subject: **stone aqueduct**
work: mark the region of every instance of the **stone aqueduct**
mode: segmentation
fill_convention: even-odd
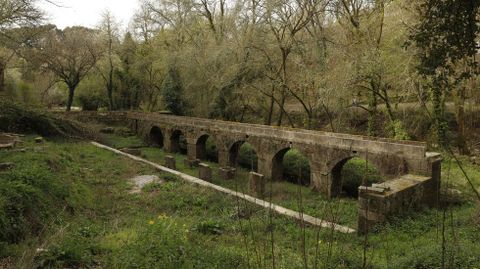
[[[311,175],[310,181],[313,188],[330,197],[336,197],[341,191],[341,169],[348,160],[354,157],[360,157],[375,166],[382,175],[388,179],[398,178],[403,175],[410,174],[427,177],[431,179],[425,191],[425,196],[435,196],[438,191],[440,180],[440,163],[438,154],[427,153],[425,143],[406,141],[401,141],[352,135],[295,129],[194,118],[149,113],[127,112],[123,115],[130,123],[132,128],[140,135],[148,139],[156,139],[158,143],[162,143],[166,151],[173,152],[178,150],[180,133],[186,138],[188,159],[192,160],[201,159],[205,156],[205,142],[209,136],[215,141],[218,151],[218,162],[221,167],[229,167],[234,166],[239,147],[242,143],[247,142],[253,146],[258,156],[258,173],[262,174],[268,179],[276,180],[281,179],[283,172],[282,165],[283,155],[290,149],[296,149],[309,159]]]
[[[426,206],[437,206],[441,175],[441,156],[437,153],[427,152],[426,143],[376,138],[353,135],[239,123],[169,115],[156,113],[122,112],[99,113],[95,112],[80,112],[76,113],[62,113],[63,116],[82,121],[96,120],[126,124],[138,135],[163,146],[167,152],[179,151],[181,134],[186,139],[188,162],[194,162],[205,157],[206,152],[205,145],[207,138],[211,137],[215,142],[218,150],[218,161],[221,168],[228,170],[236,164],[236,159],[240,146],[247,142],[254,147],[258,158],[258,173],[264,175],[267,180],[279,180],[283,175],[282,161],[285,153],[291,149],[299,150],[309,161],[311,187],[329,197],[338,196],[342,191],[341,171],[344,164],[352,158],[359,157],[374,165],[387,182],[375,186],[359,187],[358,208],[358,233],[364,233],[370,231],[376,225],[384,222],[393,216]]]

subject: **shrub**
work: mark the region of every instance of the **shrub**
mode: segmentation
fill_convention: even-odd
[[[203,234],[219,235],[223,233],[224,228],[223,225],[218,222],[210,220],[209,221],[205,221],[201,222],[194,227],[193,230]]]
[[[172,174],[166,174],[162,175],[162,178],[166,181],[181,181],[181,178],[179,176]]]
[[[15,104],[6,102],[0,102],[0,131],[10,132],[33,133],[39,134],[43,136],[72,137],[80,137],[82,136],[89,137],[90,133],[86,128],[79,123],[70,120],[62,119],[51,114],[31,109],[23,108]]]
[[[285,155],[283,160],[284,174],[285,179],[293,183],[297,184],[299,180],[302,185],[310,185],[310,167],[308,159],[302,155],[299,151],[293,149],[288,151]]]
[[[35,165],[27,169],[15,170],[0,175],[0,197],[2,197],[0,205],[0,241],[5,241],[9,243],[16,243],[22,240],[29,234],[34,234],[38,233],[45,223],[49,216],[53,215],[55,207],[58,210],[58,202],[66,198],[66,190],[60,181],[55,178],[53,174]]]
[[[72,236],[63,239],[61,244],[56,244],[45,250],[35,257],[35,268],[41,269],[44,268],[91,268],[95,264],[94,255],[99,253],[100,249],[96,245],[91,243],[87,240],[85,240],[76,236]]]
[[[258,157],[252,145],[248,143],[244,143],[240,148],[238,153],[237,162],[241,167],[252,170],[256,170],[257,169],[257,165]]]
[[[388,136],[394,139],[403,140],[409,140],[410,138],[408,133],[403,124],[401,120],[394,120],[396,121],[389,122],[386,127],[386,131]]]
[[[363,180],[365,179],[367,184],[378,183],[382,181],[382,178],[378,171],[375,168],[375,167],[369,164],[366,169],[366,163],[364,160],[357,158],[353,158],[346,163],[343,167],[341,172],[342,176],[342,187],[344,192],[349,196],[354,197],[358,197],[358,187],[362,185]]]
[[[171,67],[168,71],[165,79],[162,86],[163,90],[163,97],[165,104],[167,110],[171,112],[175,115],[186,115],[187,106],[183,96],[183,86],[181,80],[180,75],[178,71],[175,67]]]
[[[63,154],[50,156],[47,162],[43,162],[43,159],[38,160],[38,155],[33,153],[25,153],[22,157],[22,161],[18,163],[15,169],[6,172],[0,173],[0,241],[8,244],[17,243],[31,235],[37,235],[42,231],[44,227],[50,223],[54,216],[58,216],[65,209],[70,209],[70,212],[80,209],[88,203],[88,188],[77,182],[72,182],[58,176],[58,168],[56,162],[62,167],[71,167],[73,160],[67,155]],[[0,248],[0,253],[4,252]],[[6,247],[5,243],[2,247]]]
[[[216,162],[218,161],[218,150],[214,140],[210,137],[206,140],[206,155],[207,159],[211,161]]]

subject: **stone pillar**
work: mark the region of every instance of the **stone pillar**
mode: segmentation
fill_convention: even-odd
[[[230,167],[226,167],[222,168],[219,168],[219,176],[220,178],[225,180],[229,180],[234,178],[236,173],[236,168]]]
[[[192,168],[198,166],[200,162],[196,157],[197,155],[197,150],[196,145],[192,139],[187,138],[187,159],[184,160],[185,167],[186,166]]]
[[[272,158],[257,152],[258,160],[258,172],[263,175],[266,179],[272,179]]]
[[[429,157],[428,162],[428,166],[430,177],[432,178],[431,182],[427,184],[428,185],[424,188],[423,201],[424,203],[431,207],[435,207],[439,206],[439,199],[441,183],[441,164],[443,159],[440,154],[434,154]]]
[[[372,194],[369,189],[362,189],[360,186],[359,190],[358,205],[358,211],[357,230],[358,234],[365,234],[369,232],[377,225],[386,221],[387,219],[385,212],[385,200],[384,196]]]
[[[218,152],[218,162],[221,168],[222,167],[228,167],[230,166],[229,159],[229,154],[228,150],[223,149],[219,149]]]
[[[164,134],[164,147],[165,151],[171,153],[175,152],[174,149],[175,147],[172,145],[174,144],[171,137],[172,136],[172,132],[170,130],[166,130]]]
[[[312,185],[313,189],[319,192],[329,198],[335,197],[336,194],[332,188],[332,176],[327,172],[321,171],[311,170],[311,175]],[[341,184],[340,187],[341,189]]]
[[[188,159],[193,160],[199,159],[197,157],[197,145],[195,143],[191,143],[188,138],[187,143],[187,153]]]
[[[265,179],[264,175],[253,172],[250,172],[250,189],[253,194],[260,198],[263,198],[265,194]]]
[[[176,170],[176,161],[174,157],[170,155],[166,155],[165,158],[165,165],[166,167],[171,169]]]
[[[199,166],[199,178],[206,181],[211,182],[212,180],[212,170],[208,165],[204,163],[200,163]]]

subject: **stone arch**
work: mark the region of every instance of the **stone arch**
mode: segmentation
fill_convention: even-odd
[[[206,160],[218,162],[218,144],[217,139],[216,139],[211,135],[207,133],[203,133],[195,140],[196,154],[196,158],[202,160]],[[208,144],[209,141],[214,144],[214,148],[208,149],[207,146],[212,146]],[[215,152],[210,152],[213,151]]]
[[[187,154],[187,148],[186,135],[182,130],[178,129],[173,129],[170,135],[170,150],[171,152],[178,153]]]
[[[367,162],[368,166],[367,165],[366,171],[360,169],[361,173],[371,173],[373,174],[368,176],[370,177],[365,180],[370,181],[373,179],[372,176],[375,175],[375,177],[379,176],[381,172],[381,167],[379,167],[377,163],[373,162],[367,161],[365,157],[357,154],[353,154],[339,159],[332,163],[330,173],[331,181],[330,179],[331,185],[331,196],[334,197],[339,196],[344,190],[344,182],[342,181],[343,175],[343,171],[346,164],[353,159],[357,159],[362,161],[362,166],[364,165],[363,163]],[[351,193],[346,193],[350,196],[355,196]],[[373,169],[373,171],[369,170]]]
[[[290,147],[286,147],[281,149],[276,152],[272,159],[271,176],[272,180],[278,181],[285,180],[285,174],[284,161],[285,155],[289,152],[293,150],[298,151],[301,156],[300,158],[305,159],[308,164],[308,172],[303,171],[300,170],[297,176],[298,178],[294,180],[290,179],[291,183],[299,183],[302,185],[312,185],[312,174],[311,169],[312,165],[310,160],[307,155],[301,150],[296,148]],[[308,176],[302,177],[302,174],[308,174]],[[299,182],[295,180],[301,180]]]
[[[245,140],[238,140],[230,145],[228,149],[228,165],[232,167],[234,167],[237,165],[239,156],[240,150],[245,144],[247,144],[251,146],[253,151],[254,152],[256,157],[252,164],[247,165],[246,163],[244,166],[249,166],[251,171],[258,171],[258,152],[256,147],[252,144]]]
[[[164,136],[162,130],[157,126],[152,126],[149,133],[149,143],[153,145],[160,148],[163,148],[164,144]]]

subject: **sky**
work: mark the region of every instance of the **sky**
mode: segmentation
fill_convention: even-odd
[[[45,1],[39,1],[39,7],[45,11],[49,22],[55,24],[58,28],[62,29],[69,26],[79,25],[87,27],[95,27],[101,19],[101,14],[108,9],[122,25],[123,27],[127,27],[133,14],[139,5],[137,0],[51,0],[55,3],[62,7],[58,7]]]

